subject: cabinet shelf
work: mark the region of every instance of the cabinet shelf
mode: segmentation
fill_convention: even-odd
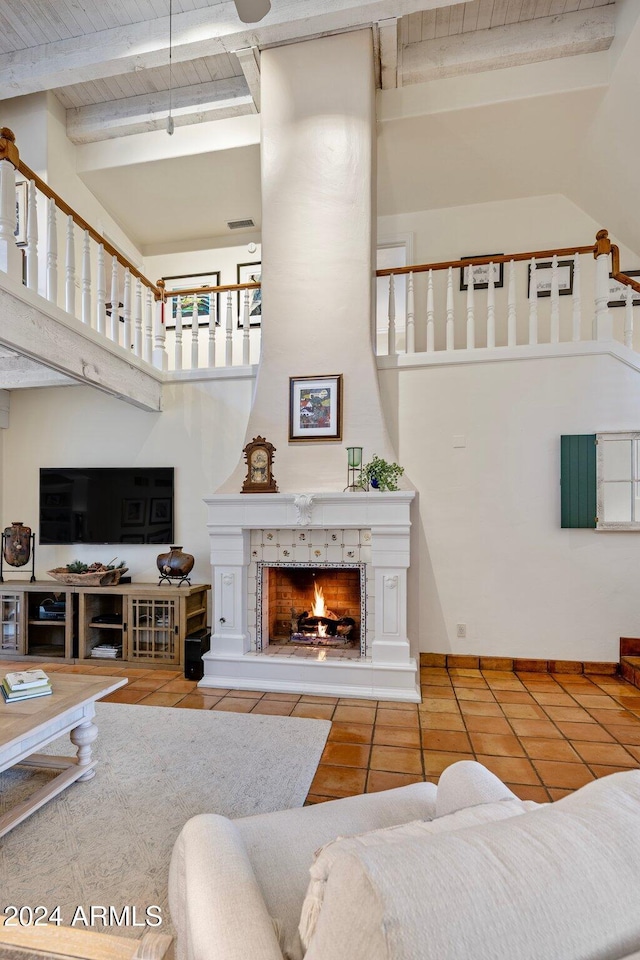
[[[45,582],[5,581],[0,587],[0,655],[22,658],[61,658],[94,664],[101,660],[106,671],[110,662],[138,664],[181,666],[184,662],[184,638],[207,625],[207,584],[185,585],[181,587],[159,585],[154,583],[133,583],[102,587],[62,586]],[[64,620],[41,619],[37,615],[40,605],[54,594],[65,602],[67,615]],[[115,657],[92,657],[92,651],[98,644],[122,646],[122,655]],[[101,622],[100,617],[118,618],[120,622]]]

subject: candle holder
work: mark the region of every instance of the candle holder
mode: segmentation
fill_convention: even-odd
[[[362,464],[362,447],[347,447],[348,463],[347,485],[344,489],[345,491],[354,491],[361,490]]]

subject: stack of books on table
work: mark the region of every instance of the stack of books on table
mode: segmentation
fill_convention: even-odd
[[[91,655],[92,658],[112,659],[117,659],[122,657],[122,645],[116,645],[104,643],[96,645],[92,648]]]
[[[52,690],[48,675],[42,669],[32,669],[24,671],[9,673],[5,676],[0,684],[0,688],[5,702],[9,703],[50,695]]]

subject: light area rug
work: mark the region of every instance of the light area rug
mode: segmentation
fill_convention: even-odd
[[[97,703],[96,717],[99,733],[95,743],[96,775],[90,782],[74,784],[0,839],[0,913],[9,905],[53,908],[59,905],[63,923],[70,923],[79,905],[88,916],[89,906],[136,907],[137,919],[144,921],[147,906],[160,906],[164,923],[154,931],[173,933],[167,903],[168,867],[173,844],[184,822],[199,813],[215,813],[234,818],[303,805],[331,726],[329,721],[181,709]],[[0,774],[0,813],[34,790],[52,774],[15,767]],[[67,735],[49,745],[46,752],[74,755]],[[118,932],[140,937],[144,929],[130,926]],[[84,927],[81,914],[76,926]]]

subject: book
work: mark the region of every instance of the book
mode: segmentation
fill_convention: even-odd
[[[52,690],[51,688],[43,690],[33,691],[26,691],[16,696],[8,696],[3,685],[0,688],[4,702],[8,704],[11,703],[47,696],[52,694]]]
[[[26,690],[40,685],[49,682],[49,677],[42,669],[31,669],[30,670],[7,673],[4,679],[10,690]]]
[[[27,689],[21,688],[13,690],[9,687],[5,678],[0,685],[1,690],[2,689],[6,699],[12,699],[38,693],[51,691],[51,686],[50,682],[42,683],[35,687],[31,687]]]

